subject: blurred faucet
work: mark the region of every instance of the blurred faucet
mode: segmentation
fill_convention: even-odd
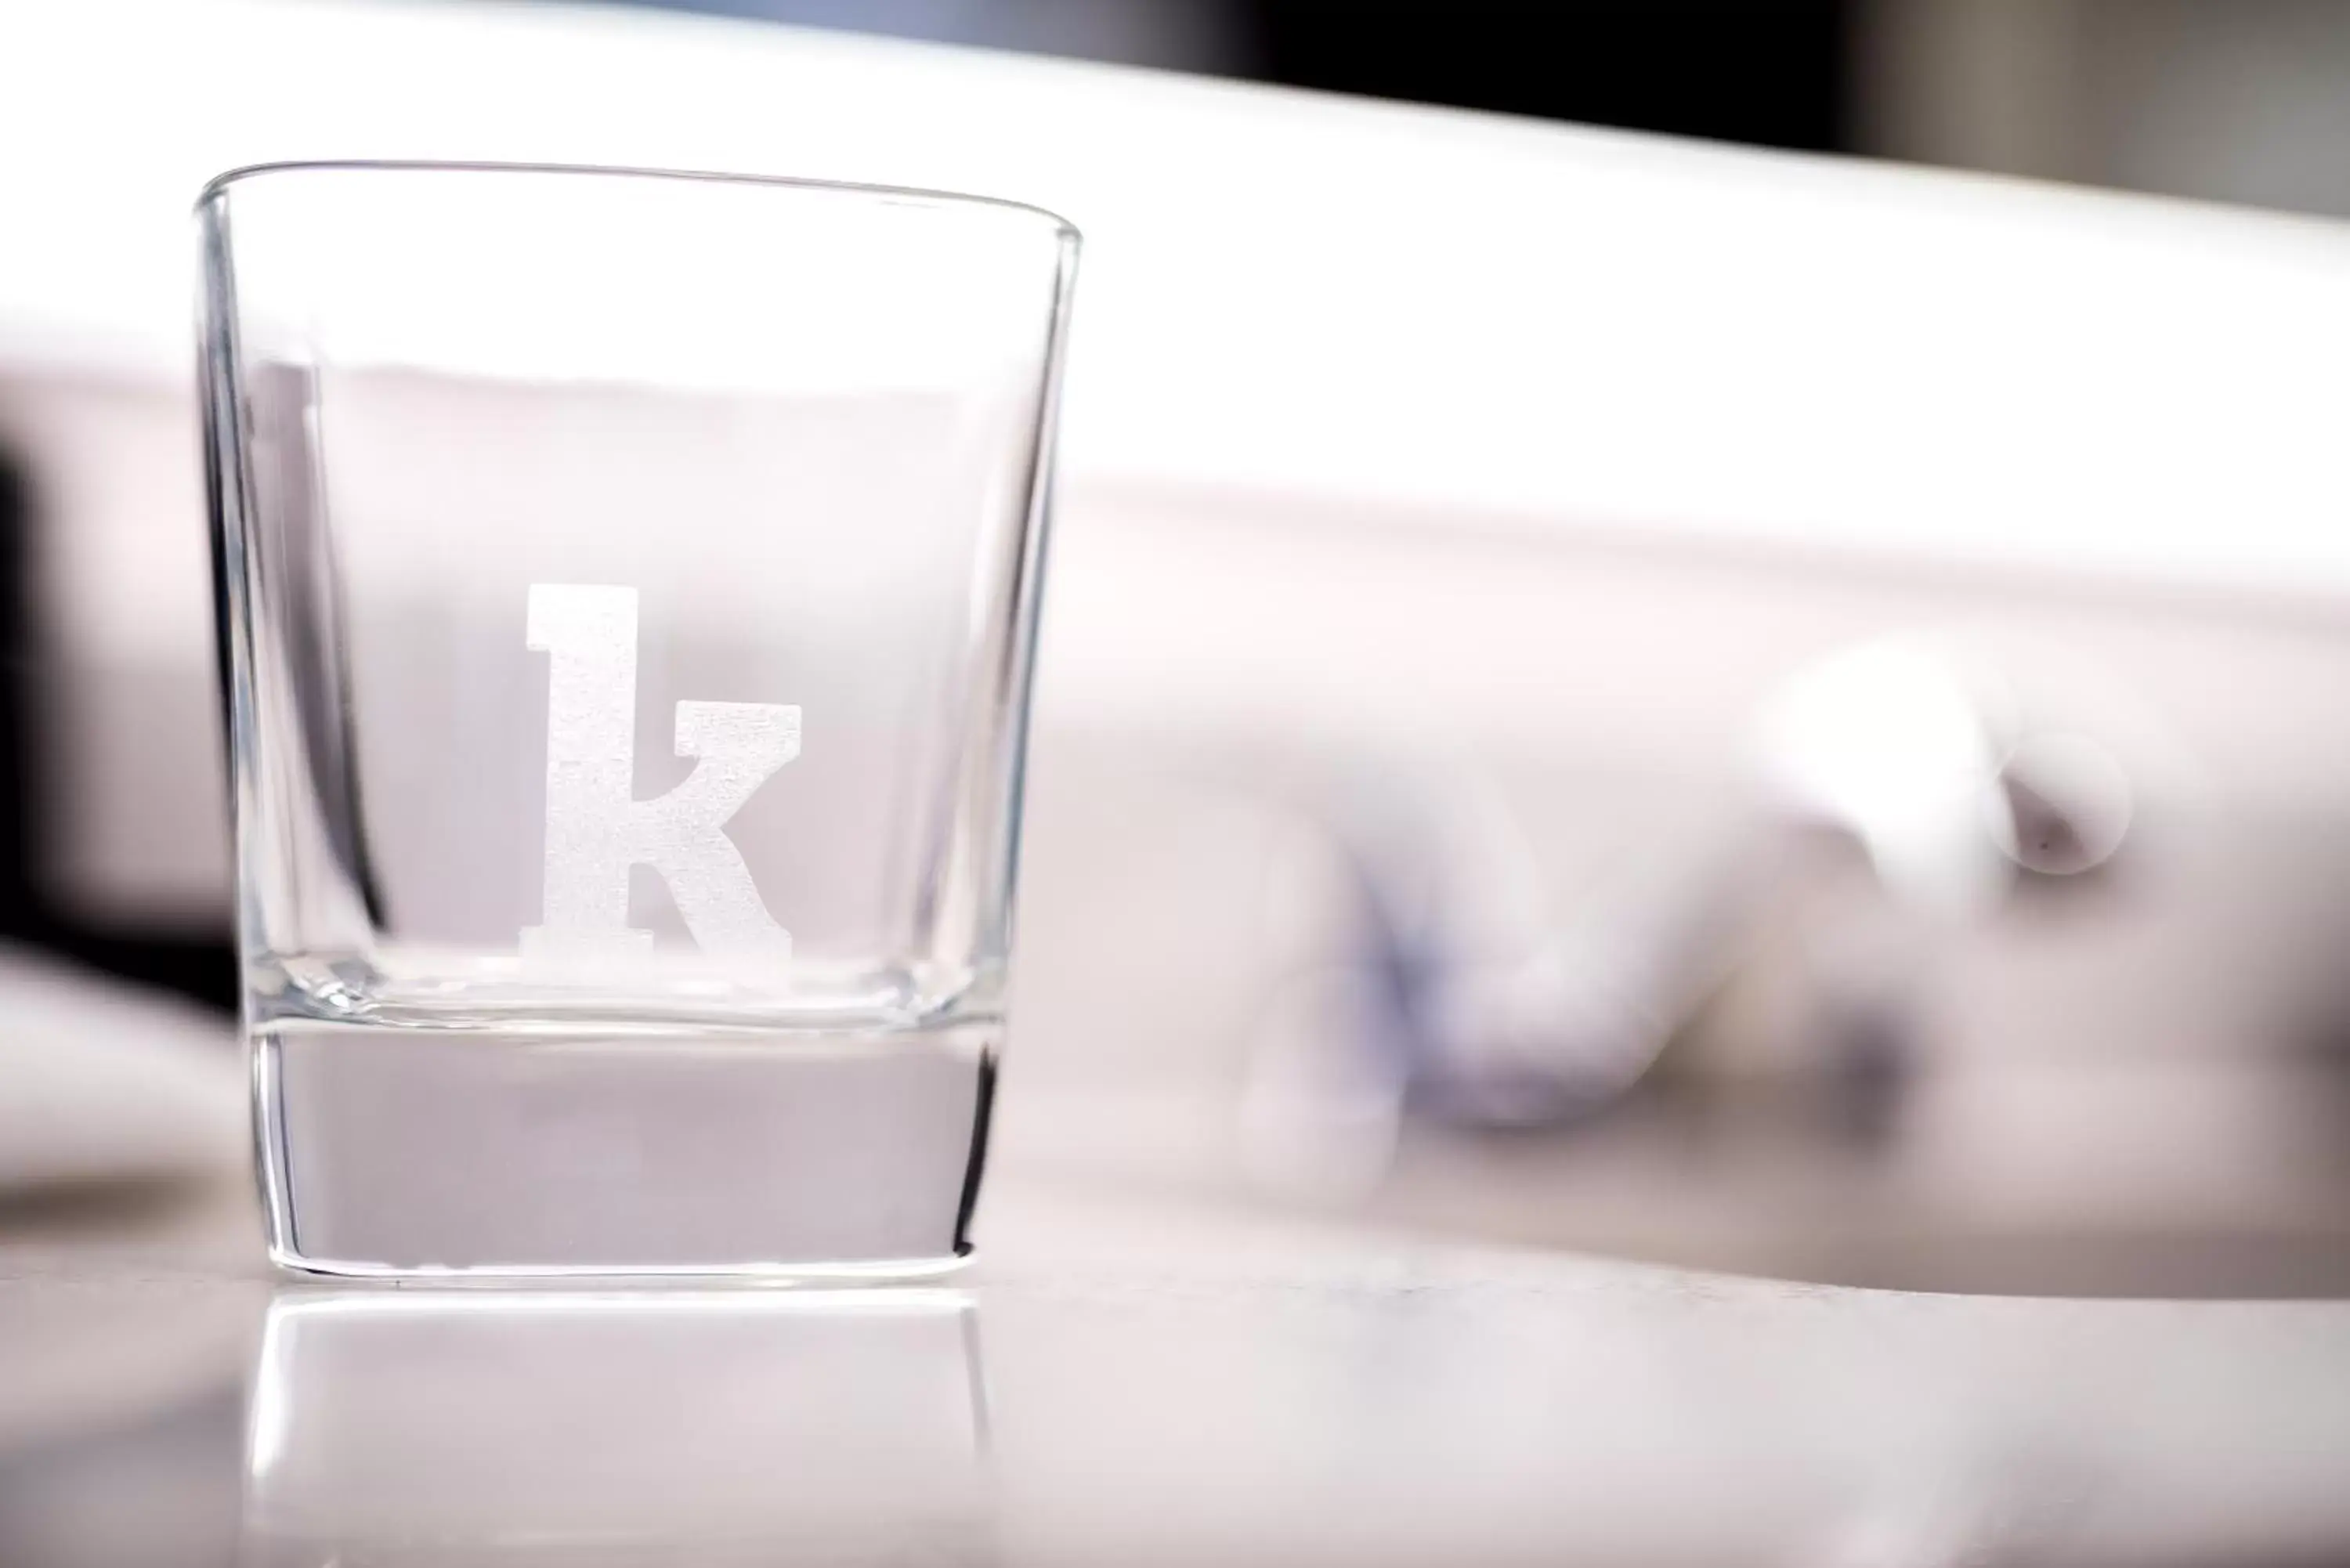
[[[1495,788],[1460,771],[1367,769],[1325,805],[1349,899],[1349,949],[1337,975],[1322,977],[1320,1017],[1284,1032],[1258,1086],[1288,1085],[1293,1108],[1336,1086],[1353,1120],[1416,1116],[1486,1128],[1573,1126],[1623,1101],[1742,970],[1801,955],[1802,1053],[1844,1136],[1864,1141],[1887,1134],[1924,1032],[1922,981],[1941,935],[1998,910],[2022,877],[2078,874],[2105,863],[2119,847],[2130,820],[2130,784],[2116,762],[2085,736],[2026,729],[1999,673],[1937,644],[1903,639],[1849,646],[1800,669],[1761,705],[1739,794],[1710,831],[1648,846],[1622,877],[1587,891],[1565,915],[1545,915],[1529,888],[1534,855]],[[1294,1053],[1336,1050],[1341,1060],[1302,1068]]]

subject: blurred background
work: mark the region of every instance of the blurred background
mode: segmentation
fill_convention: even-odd
[[[868,180],[1014,196],[1064,212],[1087,233],[1040,670],[1001,1169],[1089,1191],[1173,1191],[1374,1224],[1844,1283],[2039,1293],[2312,1295],[2350,1283],[2350,483],[2337,416],[2350,325],[2350,0],[1918,0],[1340,4],[1334,0],[743,0],[699,7],[302,0],[0,0],[0,1233],[130,1221],[244,1181],[243,1075],[231,1035],[230,863],[190,339],[188,203],[210,174],[251,161],[365,156],[608,161]]]
[[[1138,66],[1341,93],[1804,151],[1848,154],[2344,216],[2350,180],[2329,152],[2350,121],[2341,84],[2350,66],[2350,20],[2333,0],[1580,0],[1538,6],[1501,0],[1128,0],[1108,6],[1082,0],[647,0],[666,8]]]

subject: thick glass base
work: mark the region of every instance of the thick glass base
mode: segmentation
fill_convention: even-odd
[[[275,1020],[256,1036],[255,1066],[260,1161],[273,1256],[286,1268],[344,1276],[506,1278],[536,1276],[908,1277],[943,1272],[961,1262],[984,1149],[997,1029],[992,1024],[852,1035],[615,1026],[592,1029],[442,1029]]]

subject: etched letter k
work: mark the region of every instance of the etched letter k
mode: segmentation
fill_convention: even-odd
[[[652,933],[627,925],[629,867],[647,864],[663,878],[691,937],[712,955],[781,964],[791,957],[791,938],[766,911],[741,853],[723,827],[766,780],[799,753],[801,710],[783,705],[684,701],[675,706],[675,753],[698,760],[691,774],[666,794],[646,802],[633,799],[638,594],[630,587],[538,584],[528,590],[526,645],[549,655],[546,830],[543,923],[520,933],[525,962],[567,968],[649,950]]]

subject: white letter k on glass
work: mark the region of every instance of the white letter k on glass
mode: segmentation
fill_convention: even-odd
[[[545,872],[542,924],[521,931],[525,962],[567,968],[649,951],[652,933],[627,926],[629,868],[642,863],[661,876],[691,937],[712,956],[782,964],[791,957],[791,939],[765,909],[740,851],[723,826],[800,749],[800,709],[783,705],[683,701],[675,706],[675,753],[698,760],[691,774],[666,794],[646,802],[633,799],[638,594],[630,587],[539,584],[528,590],[526,644],[549,655]]]

